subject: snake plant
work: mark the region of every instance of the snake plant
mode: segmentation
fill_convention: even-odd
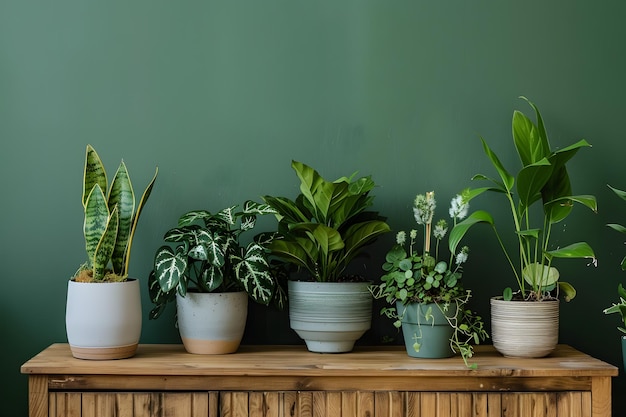
[[[74,277],[76,281],[89,282],[123,281],[127,278],[132,242],[141,211],[150,195],[158,173],[158,168],[143,194],[137,206],[135,196],[127,168],[123,160],[120,164],[109,189],[107,175],[103,164],[95,149],[87,144],[84,171],[82,201],[84,209],[84,224],[83,228],[88,259],[79,269]]]

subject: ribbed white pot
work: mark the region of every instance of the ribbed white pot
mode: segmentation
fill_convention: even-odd
[[[68,286],[66,309],[66,326],[67,336],[71,351],[74,357],[82,359],[90,359],[103,360],[128,358],[135,354],[141,334],[142,314],[139,280],[131,279],[124,282],[96,283],[88,283],[69,281]]]
[[[177,294],[177,310],[178,326],[182,341],[187,352],[197,354],[224,354],[236,352],[244,334],[248,308],[248,297],[246,292],[212,293],[205,293],[189,292],[183,297]]]
[[[288,286],[290,326],[305,342],[308,350],[312,352],[329,353],[335,353],[348,352],[352,350],[356,341],[371,327],[372,305],[372,296],[368,289],[370,283],[342,283],[332,282],[328,283],[289,281]]]
[[[493,297],[491,301],[491,313],[492,341],[496,350],[505,356],[512,357],[537,358],[549,355],[555,348],[558,342],[559,326],[559,300],[552,300],[532,302],[524,301],[505,301],[498,297]]]

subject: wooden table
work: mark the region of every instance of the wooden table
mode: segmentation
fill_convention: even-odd
[[[466,369],[460,357],[432,360],[408,358],[403,347],[361,347],[350,353],[338,354],[309,353],[304,346],[242,346],[238,353],[227,355],[194,355],[186,353],[182,345],[140,345],[134,358],[114,361],[92,361],[73,359],[67,344],[54,344],[23,364],[21,372],[29,375],[29,417],[60,416],[151,416],[225,416],[377,416],[381,417],[406,416],[504,416],[564,417],[576,416],[607,417],[611,415],[611,377],[618,374],[618,368],[561,344],[551,356],[540,359],[505,359],[490,346],[477,346],[473,361],[479,365],[477,370]]]

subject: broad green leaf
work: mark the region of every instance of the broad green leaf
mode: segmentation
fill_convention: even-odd
[[[503,290],[503,300],[507,301],[511,301],[513,297],[513,292],[511,288],[509,287],[508,287]]]
[[[519,171],[517,178],[517,188],[519,199],[519,201],[523,206],[524,211],[534,202],[541,198],[541,191],[542,189],[549,179],[553,171],[553,168],[550,164],[547,159],[544,158],[534,163],[527,165]]]
[[[460,222],[451,230],[448,240],[450,253],[456,254],[458,245],[465,235],[473,225],[480,223],[486,223],[494,227],[494,222],[493,218],[487,211],[479,210],[469,215],[467,218]]]
[[[86,150],[83,184],[82,203],[84,208],[86,205],[87,199],[93,188],[97,184],[103,192],[107,192],[108,182],[106,172],[102,162],[96,151],[91,145],[87,145]]]
[[[533,122],[525,115],[521,112],[516,110],[513,114],[512,127],[512,132],[515,146],[523,166],[528,166],[533,164],[548,156],[550,152],[546,143],[543,143],[542,139]]]
[[[576,291],[574,287],[570,284],[566,282],[560,282],[558,283],[559,287],[559,292],[564,295],[563,296],[565,301],[568,302],[572,300],[576,295]]]
[[[253,300],[267,306],[271,302],[273,295],[274,281],[270,273],[270,269],[265,256],[265,249],[261,246],[253,243],[247,246],[244,257],[234,256],[231,258],[234,274],[237,279],[243,286],[246,291]]]
[[[534,288],[545,287],[555,284],[559,278],[559,272],[556,268],[538,263],[532,263],[527,265],[522,271],[523,278]]]
[[[551,151],[549,145],[547,134],[544,124],[543,119],[537,106],[530,101],[524,96],[520,96],[520,98],[526,101],[535,111],[536,118],[537,122],[536,124],[537,132],[539,135],[543,148],[543,154],[544,156],[548,155]]]
[[[562,258],[596,258],[593,249],[585,242],[578,242],[565,247],[550,251],[546,252],[549,257]]]
[[[379,220],[375,220],[362,223],[355,224],[349,227],[344,234],[345,252],[342,262],[346,265],[360,253],[363,247],[373,242],[375,239],[384,234],[390,232],[390,228],[386,222]]]
[[[288,241],[284,239],[276,239],[268,246],[272,253],[287,262],[292,263],[299,267],[305,268],[315,276],[315,269],[310,266],[311,259],[317,259],[317,250],[312,242],[304,239],[292,241]]]
[[[116,206],[119,216],[119,226],[114,250],[111,259],[114,272],[121,275],[124,274],[124,259],[129,241],[135,206],[135,197],[127,170],[123,161],[122,161],[113,179],[109,192],[107,205],[110,209]]]

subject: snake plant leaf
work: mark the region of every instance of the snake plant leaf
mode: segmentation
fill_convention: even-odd
[[[475,224],[484,223],[488,224],[494,227],[494,221],[492,216],[487,212],[483,210],[477,210],[468,216],[467,218],[460,222],[451,230],[448,241],[450,253],[455,254],[458,246],[460,242],[471,227],[475,225]]]
[[[135,197],[125,163],[122,161],[115,175],[110,187],[107,203],[108,207],[117,207],[119,218],[119,227],[114,250],[112,254],[111,260],[114,272],[123,276],[124,259],[129,240],[132,221],[135,208]]]
[[[154,271],[156,280],[157,280],[163,292],[167,293],[176,288],[185,272],[187,265],[187,255],[183,248],[179,246],[176,251],[168,246],[161,246],[155,255],[155,269]]]
[[[87,255],[91,267],[94,261],[97,247],[102,237],[106,230],[109,217],[109,213],[105,198],[104,193],[99,184],[95,184],[87,198],[85,206],[85,212],[83,230],[85,239]]]
[[[93,279],[96,281],[100,281],[104,279],[108,264],[114,250],[119,226],[119,213],[116,205],[112,211],[107,221],[106,229],[99,242],[96,249],[93,261]],[[124,278],[121,274],[119,278]]]
[[[91,145],[87,145],[86,152],[84,172],[82,200],[83,206],[84,208],[87,202],[87,198],[96,184],[105,192],[107,191],[108,183],[106,172],[102,162],[96,151]]]
[[[254,301],[267,306],[272,300],[273,296],[272,285],[273,279],[270,273],[270,268],[265,255],[265,248],[255,243],[251,243],[246,249],[242,258],[236,255],[231,258],[233,266],[233,272],[237,278],[242,284],[249,295]]]
[[[480,138],[482,142],[484,151],[501,177],[502,183],[507,191],[511,191],[514,185],[515,179],[506,169],[500,161],[496,154],[494,153],[483,138]]]
[[[125,254],[124,255],[124,267],[122,273],[125,277],[128,273],[129,266],[131,249],[134,236],[136,231],[140,216],[147,201],[151,193],[158,174],[158,166],[152,179],[146,188],[137,206],[135,214],[134,214]]]

